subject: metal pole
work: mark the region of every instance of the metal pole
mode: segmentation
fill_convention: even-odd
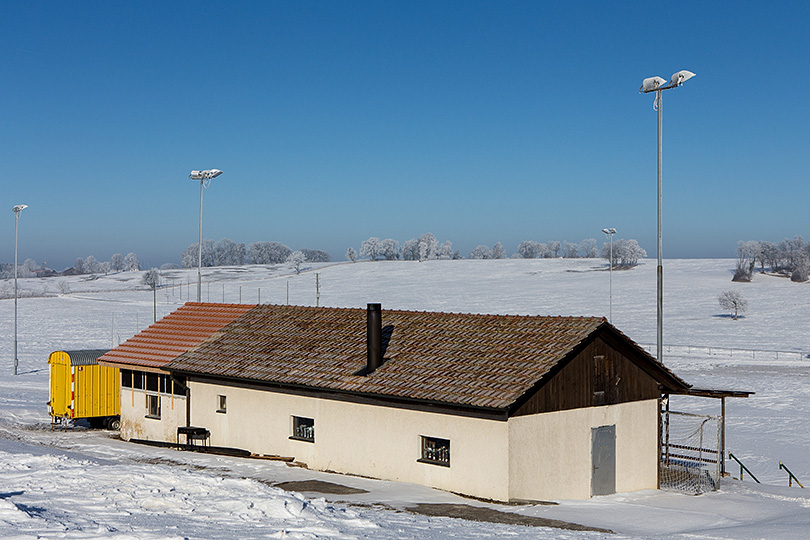
[[[613,257],[613,240],[612,242],[613,232],[610,235],[610,260],[609,283],[609,322],[613,323],[612,322],[612,279]]]
[[[204,178],[201,178],[200,183],[200,203],[199,226],[198,262],[198,269],[197,292],[197,303],[201,302],[201,273],[202,239],[202,222],[203,200],[203,188]]]
[[[658,253],[657,278],[657,360],[663,363],[663,276],[662,253],[662,111],[663,107],[662,100],[662,89],[656,92],[658,115],[658,218],[657,249]]]
[[[13,374],[18,375],[18,348],[17,323],[18,286],[17,282],[18,272],[18,253],[17,249],[18,245],[18,230],[19,210],[15,214],[15,246],[14,269],[14,288],[15,292],[14,309],[14,365]]]

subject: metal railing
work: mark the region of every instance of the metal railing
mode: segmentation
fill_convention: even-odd
[[[788,473],[789,477],[789,487],[792,487],[792,484],[794,480],[795,480],[798,485],[803,489],[804,489],[804,487],[795,475],[780,461],[779,465],[779,469],[784,470]]]
[[[759,349],[749,349],[696,345],[664,344],[663,349],[665,355],[676,356],[704,356],[726,358],[757,360],[793,360],[810,361],[810,352],[800,351],[786,351]],[[654,355],[656,348],[656,344],[639,343],[640,346]]]
[[[729,459],[732,459],[737,462],[740,466],[740,480],[743,481],[743,471],[747,472],[751,477],[754,480],[758,483],[761,483],[756,477],[737,457],[732,454],[734,453],[729,452]]]

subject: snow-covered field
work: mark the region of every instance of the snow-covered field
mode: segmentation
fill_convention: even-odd
[[[48,376],[46,360],[52,350],[111,347],[152,323],[152,293],[140,285],[141,273],[20,280],[19,323],[19,375],[13,378],[13,299],[0,300],[0,406],[0,538],[445,538],[774,538],[805,539],[810,528],[810,496],[798,487],[789,488],[781,460],[804,482],[810,483],[810,390],[810,285],[758,273],[750,284],[731,283],[734,260],[669,260],[665,262],[664,335],[666,365],[695,386],[756,391],[752,398],[727,400],[727,448],[740,458],[765,484],[725,480],[719,492],[696,496],[654,491],[595,498],[589,501],[561,501],[557,506],[498,506],[465,499],[425,487],[319,473],[272,462],[186,453],[123,443],[111,432],[79,429],[51,432],[46,409]],[[549,259],[531,260],[323,263],[296,275],[283,265],[209,269],[204,272],[203,301],[269,303],[364,307],[367,302],[381,302],[384,309],[556,315],[608,315],[608,272],[602,260]],[[650,347],[656,340],[655,262],[647,260],[637,269],[613,272],[613,323],[637,342]],[[426,517],[401,510],[419,503],[449,503],[485,506],[524,515],[564,520],[615,531],[616,535]],[[196,295],[195,270],[175,270],[164,276],[170,285],[156,292],[158,319]],[[273,487],[278,482],[317,479],[366,490],[354,495],[303,495]],[[719,308],[717,295],[738,288],[750,303],[746,315],[736,322]],[[719,401],[682,397],[673,401],[674,409],[719,414]],[[12,291],[10,282],[2,282],[0,292]],[[736,477],[739,470],[730,463],[726,466]]]

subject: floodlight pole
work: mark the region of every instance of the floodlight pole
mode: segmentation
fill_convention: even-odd
[[[612,322],[612,279],[613,257],[613,236],[616,232],[616,228],[606,228],[601,231],[609,236],[610,246],[610,256],[609,263],[610,261],[609,280],[609,322],[613,323]]]
[[[658,118],[657,179],[657,343],[656,353],[658,362],[663,362],[663,275],[662,252],[662,111],[663,107],[662,102],[662,91],[660,88],[656,93]]]
[[[192,170],[189,176],[190,179],[200,180],[200,202],[199,225],[198,257],[197,302],[201,303],[201,272],[202,250],[202,223],[203,201],[203,190],[207,182],[210,183],[210,180],[222,174],[222,171],[217,169],[211,169],[202,171]]]
[[[203,198],[204,178],[200,177],[200,201],[199,224],[198,258],[197,287],[197,293],[196,300],[199,304],[201,301],[201,266],[202,244],[202,224],[203,202]]]
[[[645,79],[639,91],[643,93],[655,92],[656,96],[655,104],[658,115],[658,128],[657,191],[657,284],[657,343],[656,352],[658,361],[663,363],[663,275],[662,252],[662,111],[663,107],[662,100],[662,91],[677,87],[696,74],[685,70],[674,74],[667,85],[665,80],[658,77]]]
[[[13,373],[16,377],[18,373],[18,319],[17,315],[18,297],[18,285],[17,281],[18,275],[18,228],[19,216],[22,210],[28,207],[25,205],[21,204],[13,206],[12,210],[15,214],[15,246],[14,269],[14,289],[15,293],[14,308],[14,356]]]

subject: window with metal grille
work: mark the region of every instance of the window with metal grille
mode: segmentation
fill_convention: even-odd
[[[314,432],[314,419],[293,416],[293,433],[290,439],[305,441],[310,442],[314,442],[315,437]]]
[[[421,459],[416,460],[420,462],[450,467],[450,440],[432,437],[421,436]]]

